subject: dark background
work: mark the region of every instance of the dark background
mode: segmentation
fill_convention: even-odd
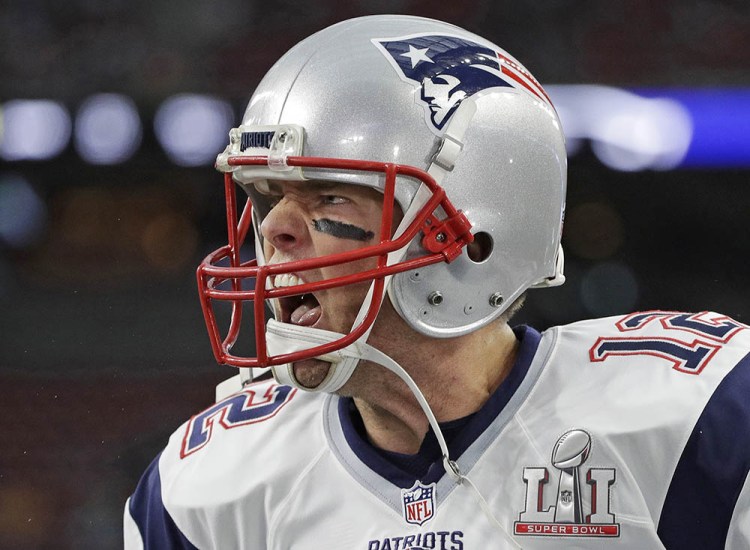
[[[174,165],[160,147],[151,125],[158,106],[174,93],[207,93],[230,101],[237,122],[253,88],[275,59],[303,37],[338,20],[371,13],[410,13],[448,20],[487,37],[517,56],[544,84],[602,84],[625,88],[662,87],[746,87],[750,85],[750,10],[746,1],[492,1],[466,0],[462,2],[330,0],[316,2],[237,0],[67,0],[0,1],[0,103],[16,98],[60,100],[72,113],[91,93],[116,92],[133,97],[143,121],[143,140],[134,157],[111,167],[84,163],[72,145],[50,161],[0,161],[0,182],[21,176],[42,200],[46,218],[32,240],[21,246],[0,240],[0,548],[115,548],[121,546],[122,505],[142,472],[180,422],[212,402],[214,385],[234,372],[214,365],[197,298],[193,269],[224,237],[222,177],[209,166],[185,168]],[[748,323],[750,304],[745,286],[749,278],[750,170],[746,167],[627,172],[608,170],[585,145],[570,161],[566,235],[568,284],[558,289],[534,292],[518,319],[542,328],[583,318],[643,309],[717,310]]]

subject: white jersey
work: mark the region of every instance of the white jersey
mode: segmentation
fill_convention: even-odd
[[[126,548],[418,550],[607,548],[640,549],[750,549],[750,328],[721,315],[649,312],[572,324],[540,334],[529,328],[516,329],[522,344],[513,370],[482,409],[452,429],[446,425],[451,453],[465,479],[460,483],[445,473],[438,450],[417,479],[394,457],[369,445],[349,399],[294,390],[271,381],[255,383],[196,416],[179,428],[145,475],[125,509]]]

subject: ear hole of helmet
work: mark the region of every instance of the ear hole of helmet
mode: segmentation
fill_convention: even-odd
[[[489,233],[483,232],[477,232],[474,236],[474,241],[467,246],[467,253],[470,260],[475,263],[481,263],[487,260],[491,256],[494,246],[493,240]]]

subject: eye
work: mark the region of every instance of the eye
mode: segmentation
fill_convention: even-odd
[[[348,203],[350,201],[346,198],[341,196],[335,195],[325,195],[321,197],[322,202],[327,205],[336,205]]]

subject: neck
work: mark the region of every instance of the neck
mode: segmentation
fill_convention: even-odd
[[[394,334],[370,339],[373,346],[389,350],[389,355],[410,374],[424,395],[437,420],[443,422],[464,417],[480,409],[510,372],[515,359],[518,343],[510,327],[505,322],[498,322],[465,336],[449,339],[434,339],[415,334],[404,327],[399,327],[401,339]],[[352,395],[363,420],[369,439],[375,446],[391,451],[409,454],[417,453],[430,425],[413,394],[402,380],[379,365],[364,363],[358,367],[348,386],[344,388],[347,394]],[[379,342],[388,342],[388,346],[380,347]]]

